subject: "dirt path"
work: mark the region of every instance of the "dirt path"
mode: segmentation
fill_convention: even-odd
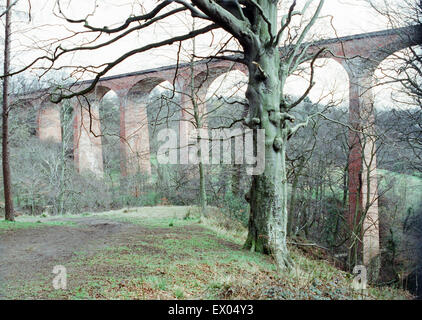
[[[127,218],[135,217],[141,219],[153,216],[157,218],[174,217],[183,217],[189,207],[144,207],[105,213],[92,214],[88,216],[47,217],[42,220],[46,222],[71,222],[77,225],[65,226],[44,225],[34,228],[26,228],[3,231],[0,235],[0,298],[1,296],[1,284],[7,282],[12,283],[17,279],[27,280],[37,273],[51,273],[54,266],[58,264],[63,264],[75,256],[75,252],[82,252],[86,254],[94,253],[98,249],[114,244],[123,243],[133,236],[138,237],[151,230],[140,225],[118,221],[112,216],[120,215]],[[21,221],[34,222],[38,221],[37,217],[24,217]],[[159,228],[155,228],[154,233],[160,232]]]

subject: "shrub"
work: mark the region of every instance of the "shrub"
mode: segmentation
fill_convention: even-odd
[[[234,194],[229,190],[225,195],[223,204],[222,211],[228,215],[230,219],[238,221],[243,224],[241,225],[247,226],[249,217],[249,205],[247,201],[242,197],[238,196]]]

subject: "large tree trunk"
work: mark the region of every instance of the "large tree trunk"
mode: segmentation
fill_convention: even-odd
[[[265,142],[257,141],[265,144],[265,168],[262,174],[254,176],[249,197],[250,209],[249,232],[245,247],[254,251],[274,254],[278,266],[283,267],[290,266],[290,260],[286,244],[287,218],[287,188],[285,158],[286,146],[288,137],[300,128],[306,125],[307,121],[290,129],[289,121],[294,121],[293,117],[288,114],[288,108],[292,108],[301,101],[300,99],[288,107],[283,94],[283,88],[288,75],[293,72],[296,67],[296,62],[300,63],[303,58],[300,48],[309,30],[316,21],[325,0],[320,0],[318,7],[309,22],[295,39],[295,42],[284,56],[282,63],[278,46],[282,38],[288,31],[292,16],[296,14],[294,10],[297,1],[292,2],[287,15],[281,19],[281,28],[277,28],[280,24],[278,13],[278,7],[283,6],[280,1],[272,0],[258,0],[253,2],[192,0],[193,4],[220,26],[235,37],[243,49],[243,56],[240,60],[247,65],[249,73],[249,79],[246,97],[248,101],[250,113],[246,123],[251,129],[265,129]],[[314,84],[311,77],[310,87],[304,93],[302,100]],[[306,3],[303,12],[307,8],[310,2]]]
[[[287,187],[285,155],[287,140],[287,122],[282,116],[283,109],[281,83],[279,75],[280,65],[280,58],[276,49],[268,49],[265,54],[259,53],[249,65],[249,84],[246,96],[250,106],[251,114],[249,123],[256,124],[256,129],[265,129],[265,169],[262,174],[253,176],[251,189],[249,197],[250,205],[249,231],[245,247],[249,250],[273,255],[279,267],[290,267],[291,263],[286,244],[287,220]]]
[[[269,254],[273,255],[279,266],[290,267],[290,260],[286,244],[287,220],[287,198],[285,156],[285,144],[280,152],[275,152],[272,146],[266,146],[266,167],[263,174],[253,177],[250,195],[250,208],[249,231],[245,247],[253,251]]]
[[[6,16],[5,35],[4,58],[4,73],[6,76],[3,79],[3,102],[2,125],[2,158],[3,180],[4,187],[5,209],[5,220],[14,221],[14,213],[12,195],[11,178],[9,158],[9,153],[8,142],[9,138],[8,133],[8,121],[9,111],[8,90],[9,78],[7,75],[9,72],[10,54],[10,27],[11,21],[10,17],[11,15],[10,0],[6,0]]]

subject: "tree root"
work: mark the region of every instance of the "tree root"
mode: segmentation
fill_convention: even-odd
[[[278,270],[281,271],[291,271],[294,267],[294,263],[290,255],[287,251],[283,252],[284,253],[279,252],[278,254],[274,254],[272,255],[276,264]]]

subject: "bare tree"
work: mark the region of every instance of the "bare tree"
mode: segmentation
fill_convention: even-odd
[[[223,0],[161,1],[151,10],[144,14],[132,15],[123,23],[117,26],[98,27],[90,24],[87,18],[73,19],[66,16],[59,0],[57,0],[57,14],[63,17],[67,23],[82,25],[86,34],[99,35],[95,39],[104,34],[111,35],[110,39],[100,43],[90,40],[74,47],[66,47],[56,41],[46,56],[39,57],[15,73],[21,72],[36,66],[43,61],[49,61],[50,67],[41,66],[47,71],[56,68],[55,63],[63,56],[74,53],[100,49],[115,43],[129,34],[141,31],[151,25],[185,10],[205,23],[205,26],[184,34],[167,38],[125,52],[117,59],[99,66],[77,67],[82,73],[91,72],[96,74],[94,81],[83,90],[69,91],[65,88],[55,88],[53,100],[57,102],[90,92],[94,89],[99,79],[113,68],[133,55],[175,43],[191,39],[219,28],[227,32],[239,45],[239,49],[230,55],[224,49],[217,53],[214,58],[227,60],[246,65],[249,74],[248,87],[246,93],[249,109],[249,115],[245,122],[252,130],[262,129],[265,133],[265,169],[262,174],[253,176],[251,189],[249,193],[250,209],[249,232],[245,246],[249,250],[273,255],[278,265],[283,268],[291,265],[286,243],[287,205],[286,152],[287,140],[300,128],[308,124],[307,120],[293,126],[294,118],[289,112],[304,99],[313,85],[312,75],[304,95],[294,101],[287,101],[284,92],[284,85],[289,75],[296,70],[299,64],[312,58],[307,55],[307,46],[302,46],[310,30],[315,23],[325,0],[317,1],[317,7],[309,19],[295,19],[304,15],[313,0],[307,1],[302,10],[296,10],[296,1],[292,1],[289,7],[279,0]],[[279,46],[281,41],[289,45],[280,58]],[[290,28],[294,21],[307,21],[302,27]],[[279,21],[278,17],[279,8],[285,13]]]
[[[4,60],[4,66],[3,71],[6,76],[3,79],[3,99],[2,103],[3,107],[2,118],[2,158],[3,180],[5,204],[5,220],[14,221],[14,214],[12,194],[11,178],[9,158],[9,150],[8,146],[9,140],[9,130],[8,126],[9,110],[9,76],[8,76],[10,64],[10,44],[11,22],[11,4],[10,0],[7,0],[6,3],[5,20],[6,18],[5,27]]]

